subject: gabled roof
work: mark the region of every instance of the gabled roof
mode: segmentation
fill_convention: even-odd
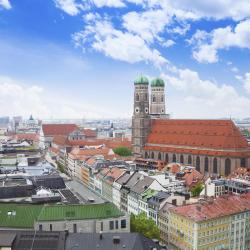
[[[136,192],[134,193],[140,194],[142,193],[153,183],[154,179],[150,177],[146,176],[143,176],[143,179],[140,179],[135,185],[131,187],[131,191]]]
[[[77,125],[75,124],[43,124],[42,127],[42,131],[43,129],[44,136],[50,136],[61,135],[65,135],[65,136],[77,129],[78,129]]]
[[[160,205],[160,203],[166,199],[171,196],[171,194],[166,192],[160,191],[159,191],[148,200],[148,203],[156,205]]]
[[[113,169],[112,167],[106,175],[105,174],[104,180],[112,185],[114,181],[126,171],[123,169],[121,169],[117,167],[113,167]]]
[[[218,152],[225,155],[238,154],[241,156],[250,155],[250,148],[247,141],[236,126],[231,120],[178,120],[174,119],[164,120],[154,120],[150,134],[149,134],[145,150],[151,150],[170,151],[172,150],[179,153],[195,153],[202,150],[204,154],[208,154],[212,152],[216,155]]]
[[[131,174],[127,172],[123,172],[125,173],[119,177],[116,181],[118,183],[121,185],[127,184],[126,183],[129,179],[131,175]]]
[[[141,176],[143,175],[137,172],[134,172],[130,177],[126,183],[125,186],[126,184],[126,186],[131,188],[132,187],[139,181]]]

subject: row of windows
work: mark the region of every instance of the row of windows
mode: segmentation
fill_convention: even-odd
[[[141,99],[143,101],[147,101],[148,99],[148,94],[146,93],[143,94],[145,95],[141,95],[142,98]],[[140,96],[138,93],[137,93],[135,97],[135,99],[137,102],[140,101]],[[156,96],[154,95],[152,95],[152,102],[156,102]],[[161,102],[164,102],[164,95],[162,95],[160,99]]]
[[[119,222],[118,220],[114,221],[110,221],[109,224],[109,228],[110,230],[119,229]],[[124,220],[121,220],[121,226],[120,226],[122,229],[126,228],[126,219],[122,219]],[[100,230],[103,231],[103,229]]]

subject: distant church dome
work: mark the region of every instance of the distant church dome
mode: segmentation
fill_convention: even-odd
[[[140,84],[144,85],[148,85],[149,83],[148,79],[147,78],[147,77],[141,75],[141,76],[137,78],[134,82],[135,85],[142,85]]]
[[[151,85],[151,87],[164,87],[165,86],[165,82],[160,78],[155,78],[157,79],[152,80]]]

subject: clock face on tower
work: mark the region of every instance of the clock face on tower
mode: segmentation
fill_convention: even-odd
[[[135,113],[139,113],[140,111],[139,107],[136,107],[135,109]]]

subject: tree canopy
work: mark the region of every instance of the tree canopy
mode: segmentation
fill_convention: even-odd
[[[120,156],[126,156],[124,157],[128,156],[131,156],[132,154],[132,150],[130,148],[122,146],[118,147],[113,150],[115,154],[116,154]]]
[[[202,182],[198,182],[196,185],[191,188],[191,192],[193,197],[199,196],[201,192],[203,189],[203,183]]]
[[[157,226],[153,220],[152,219],[148,219],[145,213],[140,213],[140,214],[136,216],[132,214],[131,217],[131,232],[136,232],[141,233],[146,237],[152,239],[160,239],[160,232]]]

